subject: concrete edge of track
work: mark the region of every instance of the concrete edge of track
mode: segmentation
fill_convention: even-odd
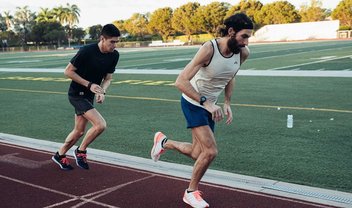
[[[312,187],[266,179],[220,171],[209,169],[206,173],[202,180],[204,182],[236,188],[246,190],[301,200],[328,205],[340,207],[352,207],[352,193],[338,191]],[[177,177],[189,179],[193,168],[190,166],[183,165],[160,161],[159,162],[155,162],[150,159],[143,158],[111,152],[89,148],[89,159],[106,163],[143,170]],[[56,152],[58,148],[63,144],[59,143],[8,134],[0,133],[0,142],[10,144],[41,150],[52,152]],[[68,155],[72,156],[73,151],[69,151]]]

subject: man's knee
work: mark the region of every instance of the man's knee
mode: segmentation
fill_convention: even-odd
[[[211,161],[218,155],[218,149],[215,147],[211,147],[213,148],[208,149],[205,151],[207,159]]]
[[[74,135],[77,135],[73,137],[78,138],[79,138],[83,136],[85,132],[84,133],[84,129],[83,131],[81,130],[74,130]]]
[[[205,157],[202,159],[204,159],[210,162],[213,161],[218,154],[218,151],[216,147],[212,148],[211,148],[199,151],[193,151],[191,155],[191,158],[195,160],[197,160],[200,154],[201,156],[201,154]]]
[[[100,122],[99,124],[95,125],[95,128],[97,132],[103,132],[107,127],[107,126],[106,122]]]
[[[193,160],[197,160],[200,154],[200,152],[198,151],[192,151],[191,156],[191,157]]]

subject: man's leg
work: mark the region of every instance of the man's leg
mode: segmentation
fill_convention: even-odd
[[[61,155],[65,155],[68,150],[78,141],[81,136],[83,136],[87,123],[88,120],[86,119],[81,115],[75,115],[75,124],[74,128],[69,134],[65,140],[65,141],[63,145],[59,150],[58,153]]]
[[[65,140],[64,144],[52,158],[53,161],[59,165],[61,169],[66,170],[72,170],[73,168],[70,164],[68,159],[66,157],[66,153],[79,139],[84,133],[87,122],[87,121],[83,116],[79,115],[80,116],[75,115],[75,124],[74,128],[69,134]]]
[[[175,140],[169,140],[164,144],[164,148],[168,150],[173,149],[178,151],[183,154],[192,158],[196,161],[193,168],[192,176],[189,187],[189,190],[198,190],[198,185],[201,179],[211,163],[216,156],[218,151],[213,133],[209,126],[201,126],[192,128],[192,134],[193,142],[192,143],[173,141]]]
[[[92,125],[92,126],[87,132],[80,146],[79,145],[79,150],[85,151],[89,144],[90,144],[105,130],[107,125],[106,122],[99,112],[94,108],[85,113],[84,115],[83,113],[84,118],[89,121]]]
[[[86,149],[88,146],[90,144],[104,131],[106,127],[106,123],[104,119],[101,115],[95,108],[88,110],[84,115],[83,113],[83,117],[92,124],[92,127],[87,131],[85,136],[81,144],[74,152],[74,158],[75,156],[77,166],[87,170],[89,169],[89,166],[87,162],[87,153]]]
[[[191,178],[188,191],[189,190],[190,191],[198,190],[198,186],[201,179],[205,173],[211,163],[217,155],[218,153],[217,147],[214,135],[212,131],[209,126],[198,126],[200,127],[196,127],[192,128],[192,134],[194,138],[197,142],[197,146],[196,150],[200,149],[199,154],[193,167],[192,177]]]
[[[191,155],[196,156],[196,161],[194,165],[191,178],[188,189],[185,190],[183,198],[183,201],[193,207],[209,207],[209,204],[201,197],[201,193],[198,189],[199,183],[209,166],[217,154],[217,149],[215,140],[214,135],[212,131],[209,126],[201,126],[192,128],[193,143],[193,147]]]
[[[193,159],[193,160],[197,160],[198,157],[201,151],[201,149],[196,138],[195,139],[195,135],[192,134],[192,143],[185,142],[181,142],[168,139],[166,143],[164,144],[164,148],[167,150],[176,150],[181,153]]]

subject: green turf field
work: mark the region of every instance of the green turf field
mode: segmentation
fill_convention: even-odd
[[[351,61],[352,41],[321,41],[311,42],[289,43],[265,44],[258,44],[250,46],[251,54],[249,59],[241,69],[250,69],[265,70],[269,69],[286,70],[300,69],[303,70],[352,70]],[[118,65],[119,69],[181,69],[189,62],[200,46],[192,46],[190,47],[182,47],[146,48],[133,49],[127,48],[119,49],[121,55],[121,59]],[[0,53],[0,68],[65,68],[70,58],[74,55],[76,51],[48,51],[24,53]]]
[[[284,77],[238,76],[233,97],[234,122],[228,127],[221,121],[216,127],[216,137],[220,153],[210,168],[237,173],[326,188],[352,192],[351,166],[352,156],[352,78],[310,77]],[[108,129],[90,147],[148,158],[154,132],[161,130],[172,139],[189,141],[191,132],[185,129],[185,123],[180,107],[179,99],[180,94],[172,85],[177,75],[147,75],[115,74],[104,105],[96,105],[107,121]],[[62,142],[73,126],[73,109],[67,100],[66,92],[69,82],[61,73],[36,73],[0,72],[0,83],[1,109],[0,132],[13,134],[58,142]],[[257,45],[250,47],[252,54],[244,69],[269,69],[273,68],[314,70],[352,70],[352,41],[321,42]],[[183,48],[121,49],[121,62],[118,68],[129,69],[179,69],[189,61],[197,50],[197,46]],[[64,68],[74,52],[0,53],[0,68]],[[161,160],[192,165],[191,160],[175,152],[167,152]],[[288,114],[294,114],[294,128],[286,129],[286,118]]]

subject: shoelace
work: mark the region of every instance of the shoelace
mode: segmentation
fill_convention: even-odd
[[[81,159],[85,162],[88,161],[86,160],[87,156],[87,155],[83,153],[79,153],[78,152],[77,157]]]
[[[198,201],[203,201],[203,198],[201,197],[202,193],[201,191],[195,191],[192,193]]]
[[[61,159],[61,163],[66,164],[64,165],[69,165],[69,160],[65,157]]]

